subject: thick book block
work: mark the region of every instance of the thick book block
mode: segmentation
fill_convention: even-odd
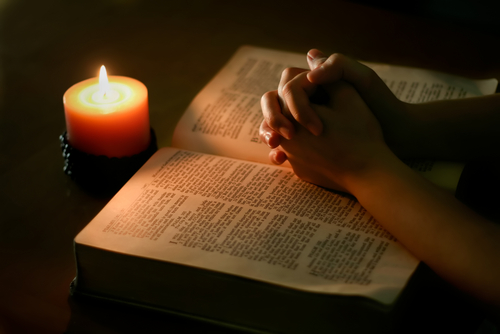
[[[278,86],[280,71],[289,66],[306,67],[305,55],[243,46],[192,102],[175,129],[172,147],[159,149],[75,239],[77,274],[73,288],[74,296],[83,295],[180,315],[250,331],[284,333],[324,332],[377,333],[420,332],[437,320],[446,328],[454,328],[447,320],[468,310],[459,307],[452,291],[423,266],[415,272],[419,262],[352,197],[324,189],[298,179],[289,166],[272,166],[268,160],[268,148],[258,140],[258,126],[262,118],[259,101],[264,92]],[[439,98],[455,98],[494,93],[496,80],[472,81],[435,72],[369,63],[400,99],[413,104]],[[433,182],[452,191],[456,189],[464,165],[445,162],[413,161],[407,163]]]

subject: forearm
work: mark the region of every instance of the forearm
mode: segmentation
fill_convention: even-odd
[[[407,104],[402,127],[391,130],[400,132],[392,138],[403,137],[402,142],[394,143],[396,153],[403,152],[402,156],[406,155],[415,157],[445,159],[450,160],[495,159],[500,158],[500,100],[500,94],[479,97],[455,100],[438,101],[422,104]]]
[[[461,289],[490,304],[500,305],[500,230],[498,226],[491,223],[476,214],[458,201],[450,194],[429,183],[398,160],[390,151],[386,150],[381,158],[368,169],[346,177],[346,187],[376,219],[418,258],[422,260],[442,277]]]

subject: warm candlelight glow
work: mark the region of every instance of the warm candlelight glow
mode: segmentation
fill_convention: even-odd
[[[67,135],[69,142],[74,148],[93,155],[105,155],[109,157],[118,157],[131,156],[145,150],[150,142],[150,131],[148,107],[147,90],[144,84],[134,79],[121,76],[107,76],[106,69],[102,66],[98,77],[85,80],[74,85],[67,90],[63,98],[66,119]]]
[[[103,64],[100,69],[99,80],[99,91],[104,97],[109,91],[109,85],[106,68]]]
[[[125,87],[115,84],[111,85],[109,82],[106,69],[103,64],[100,69],[98,86],[94,90],[91,95],[91,99],[90,103],[107,104],[118,102],[122,100],[127,98],[127,96],[130,92]],[[88,95],[88,91],[84,91],[82,96],[85,100]],[[109,112],[109,109],[107,111],[103,109],[104,112]]]

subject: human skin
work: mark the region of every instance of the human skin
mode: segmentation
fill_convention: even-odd
[[[261,125],[261,136],[271,148],[277,148],[282,137],[289,139],[293,136],[295,129],[291,122],[285,115],[288,115],[317,135],[321,133],[322,125],[314,111],[310,107],[309,96],[313,95],[318,86],[326,85],[341,80],[350,83],[357,91],[381,124],[386,142],[393,151],[401,158],[433,158],[463,161],[475,159],[500,159],[500,134],[498,130],[500,123],[500,94],[456,100],[436,101],[419,104],[409,104],[398,100],[380,78],[368,67],[338,53],[326,58],[320,51],[313,49],[308,54],[308,63],[312,70],[291,68],[284,71],[278,90],[266,93],[262,99],[262,104],[273,103],[277,99],[281,108],[263,108],[264,120]]]
[[[415,255],[446,280],[484,303],[497,309],[500,305],[500,227],[478,215],[445,191],[433,185],[401,162],[400,157],[426,157],[461,160],[491,156],[491,150],[499,151],[500,100],[496,95],[480,98],[412,105],[397,100],[378,77],[344,56],[327,57],[312,51],[308,60],[313,71],[290,69],[284,72],[278,90],[266,93],[261,101],[264,118],[261,128],[261,138],[272,148],[270,157],[276,164],[288,160],[296,173],[300,178],[318,185],[351,193],[378,221]],[[310,99],[320,87],[328,94],[328,102],[321,105],[311,103]]]

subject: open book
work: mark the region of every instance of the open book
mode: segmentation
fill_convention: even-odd
[[[173,146],[160,149],[137,173],[74,240],[78,272],[74,286],[75,291],[155,308],[166,309],[250,327],[260,326],[276,331],[288,320],[266,317],[266,304],[245,317],[244,313],[258,304],[254,296],[261,296],[262,302],[276,307],[297,309],[310,320],[323,314],[332,296],[360,296],[384,306],[395,302],[419,262],[366,212],[354,198],[306,183],[296,177],[291,168],[268,164],[268,147],[259,141],[258,128],[261,121],[260,98],[265,91],[276,89],[283,68],[307,66],[305,55],[243,46],[193,101],[174,130]],[[430,71],[373,64],[367,64],[374,68],[399,98],[413,103],[442,98],[458,98],[494,93],[496,80],[473,81]],[[453,188],[459,180],[460,168],[451,164],[424,162],[415,165],[438,183],[444,178],[434,175],[445,170],[451,178],[442,185]],[[302,301],[310,295],[314,303],[293,302],[295,296]]]

